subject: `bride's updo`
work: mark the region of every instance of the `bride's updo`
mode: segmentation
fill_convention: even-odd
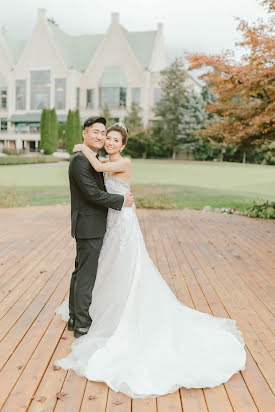
[[[107,128],[106,134],[109,135],[107,134],[111,131],[117,131],[121,133],[122,137],[122,144],[125,145],[126,145],[128,138],[128,128],[124,123],[120,122],[113,124]]]

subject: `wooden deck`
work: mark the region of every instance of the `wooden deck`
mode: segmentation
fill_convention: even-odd
[[[175,393],[153,399],[131,399],[120,393],[116,393],[109,389],[105,383],[88,382],[71,371],[53,370],[54,361],[66,355],[69,351],[73,337],[62,320],[53,312],[67,295],[75,254],[75,244],[70,235],[69,206],[53,206],[10,209],[0,209],[1,234],[0,232],[0,408],[4,412],[34,411],[95,412],[233,412],[275,411],[273,392],[275,384],[274,365],[274,299],[275,267],[274,258],[275,228],[274,221],[251,219],[244,217],[197,211],[161,211],[139,210],[138,215],[149,252],[167,282],[180,301],[193,308],[218,316],[235,318],[246,342],[247,360],[246,370],[233,376],[228,382],[213,389],[181,389]]]

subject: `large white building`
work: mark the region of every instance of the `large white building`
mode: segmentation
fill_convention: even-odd
[[[133,101],[138,104],[144,125],[154,118],[153,108],[161,93],[159,84],[161,76],[159,72],[167,66],[163,35],[163,24],[157,24],[157,30],[142,32],[129,32],[119,22],[119,13],[112,13],[111,22],[105,34],[75,36],[71,36],[62,31],[58,25],[47,18],[45,9],[38,9],[37,21],[31,36],[27,41],[15,40],[2,29],[0,35],[0,150],[4,147],[32,150],[38,149],[40,137],[39,133],[41,112],[43,108],[56,108],[58,120],[64,123],[69,109],[75,110],[78,106],[82,120],[91,115],[98,115],[106,103],[114,119],[123,120]],[[189,86],[198,89],[199,85],[190,77],[188,77]]]

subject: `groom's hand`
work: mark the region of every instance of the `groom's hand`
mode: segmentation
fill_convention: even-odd
[[[131,207],[133,205],[134,201],[133,195],[132,193],[128,193],[124,195],[125,201],[123,206],[126,207]]]

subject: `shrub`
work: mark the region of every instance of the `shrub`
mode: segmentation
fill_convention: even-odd
[[[244,210],[243,215],[250,217],[257,218],[275,219],[275,202],[273,202],[265,201],[261,203],[257,202],[254,201],[252,206]]]
[[[42,155],[32,156],[22,156],[24,155],[19,156],[13,155],[9,155],[11,156],[0,157],[0,165],[12,165],[27,164],[48,163],[55,163],[59,161],[59,159],[54,156],[48,155],[40,156]]]

